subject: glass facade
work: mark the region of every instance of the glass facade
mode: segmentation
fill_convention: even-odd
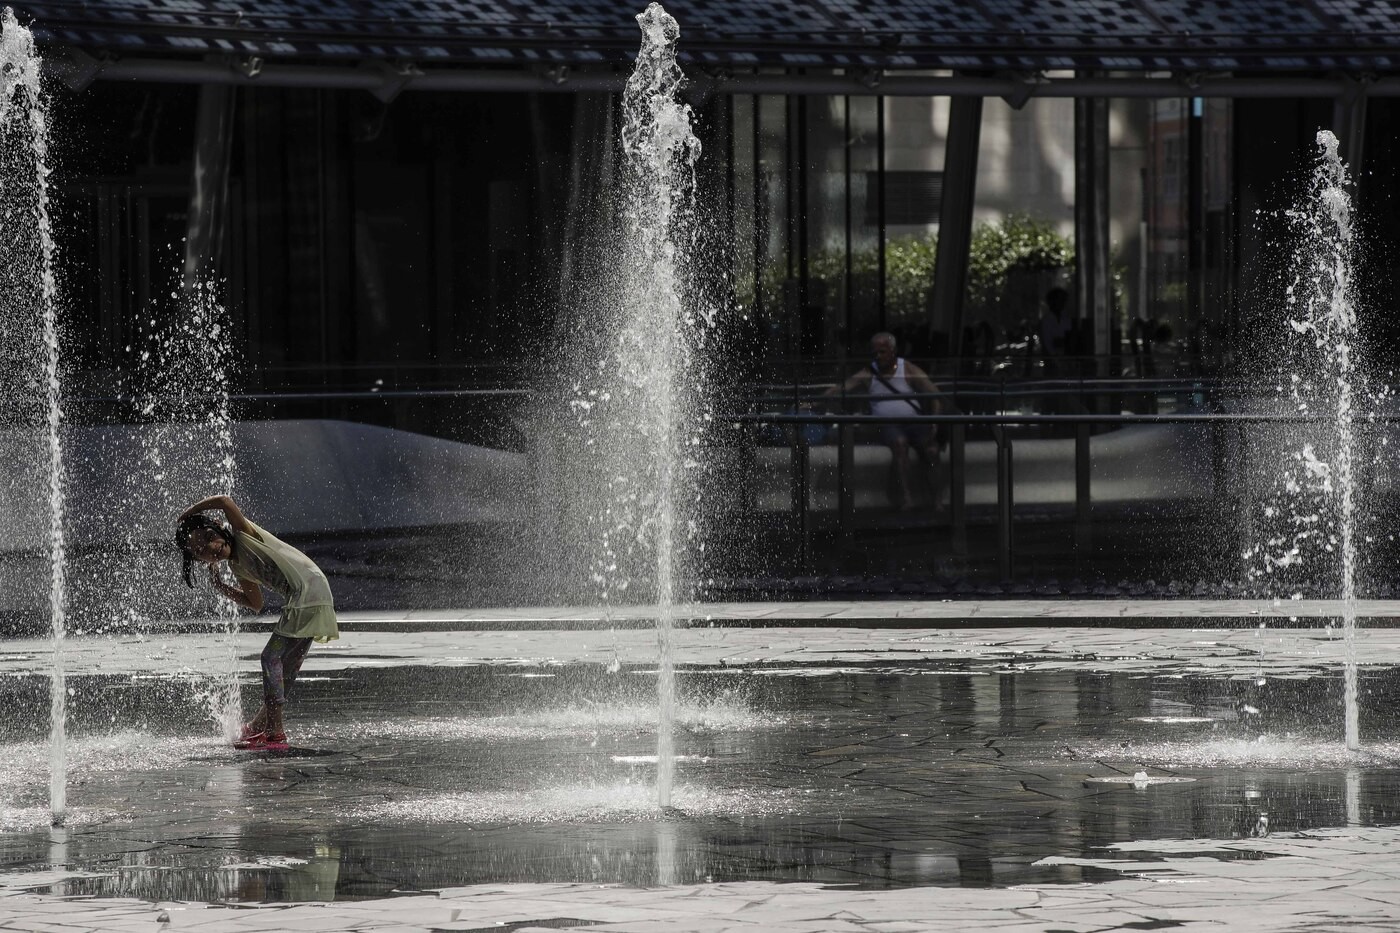
[[[814,367],[865,354],[864,343],[877,330],[893,331],[907,351],[951,373],[952,336],[933,330],[932,287],[939,228],[949,112],[948,98],[741,96],[733,106],[736,157],[745,163],[733,172],[739,216],[741,302],[763,323],[765,357]],[[1203,316],[1224,325],[1232,319],[1234,287],[1227,253],[1234,225],[1229,101],[1195,102],[1201,112],[1192,122],[1190,100],[1122,101],[1110,107],[1109,225],[1114,356],[1128,357],[1152,335],[1155,354],[1184,348]],[[1075,179],[1074,103],[1067,99],[1031,100],[1018,108],[990,99],[983,110],[974,206],[974,254],[963,316],[963,357],[989,357],[1033,344],[1047,291],[1073,282]],[[1059,258],[1019,255],[1011,239],[1028,233],[1058,241]],[[1139,360],[1122,366],[1126,374],[1143,369]],[[1198,357],[1210,349],[1192,344]]]
[[[357,368],[391,371],[403,386],[520,368],[519,351],[547,348],[578,205],[595,196],[609,140],[571,94],[407,93],[386,104],[364,93],[309,89],[239,88],[228,135],[228,193],[217,269],[244,345],[248,373],[268,387],[323,384]],[[1071,99],[986,100],[982,109],[967,290],[952,335],[933,313],[933,278],[943,206],[950,98],[748,94],[707,99],[696,108],[706,140],[704,182],[725,216],[725,253],[752,353],[775,383],[829,381],[865,354],[870,334],[887,329],[933,372],[1032,375],[1048,290],[1074,284],[1076,108]],[[1216,368],[1249,327],[1238,306],[1252,235],[1240,218],[1263,197],[1257,169],[1283,174],[1283,165],[1237,164],[1237,128],[1278,103],[1186,98],[1109,101],[1107,226],[1113,363],[1097,370],[1132,375]],[[159,318],[182,273],[195,150],[199,145],[201,96],[186,85],[99,84],[59,101],[65,161],[60,165],[64,256],[82,274],[69,277],[82,369],[114,368],[141,322]],[[1071,334],[1094,310],[1073,301],[1065,323]],[[1306,110],[1291,114],[1301,152]]]

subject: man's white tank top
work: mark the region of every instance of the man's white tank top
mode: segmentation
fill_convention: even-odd
[[[893,375],[876,374],[873,370],[869,393],[873,396],[885,396],[889,398],[872,398],[870,403],[871,413],[878,416],[896,416],[917,415],[921,413],[913,399],[895,399],[895,395],[910,395],[914,391],[905,378],[905,361],[902,357],[897,359]]]

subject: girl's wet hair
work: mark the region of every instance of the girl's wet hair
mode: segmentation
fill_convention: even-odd
[[[234,537],[224,524],[202,513],[198,513],[186,517],[178,523],[174,536],[174,543],[182,551],[183,561],[182,574],[187,586],[193,587],[192,567],[195,557],[190,547],[189,539],[196,530],[207,530],[217,533],[229,544],[231,552],[235,544]]]

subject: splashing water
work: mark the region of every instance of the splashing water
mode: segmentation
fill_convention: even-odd
[[[618,195],[621,221],[616,266],[606,271],[608,294],[595,302],[589,323],[600,335],[588,372],[577,380],[570,406],[582,430],[593,481],[579,500],[589,503],[590,575],[605,607],[626,599],[655,605],[658,647],[657,801],[669,807],[674,768],[673,724],[676,700],[671,638],[676,609],[694,553],[703,459],[695,454],[710,419],[705,404],[707,377],[704,351],[716,314],[704,299],[696,270],[695,168],[701,147],[691,128],[691,108],[676,98],[685,78],[676,62],[677,22],[654,2],[637,19],[643,36],[637,62],[625,88],[620,143],[625,166]]]
[[[353,741],[369,736],[427,739],[435,741],[482,739],[494,741],[513,739],[552,739],[618,737],[653,732],[660,720],[656,706],[629,701],[620,703],[582,704],[496,716],[436,718],[397,718],[391,721],[369,720],[321,730],[339,741]],[[673,713],[673,726],[695,735],[710,735],[789,728],[792,718],[766,710],[759,710],[731,694],[721,691],[702,698],[678,698]]]
[[[612,783],[582,782],[520,790],[479,791],[448,794],[347,807],[343,815],[355,820],[421,824],[463,823],[468,824],[614,823],[652,820],[656,817],[648,791],[640,784],[624,781]],[[799,812],[797,794],[789,790],[765,788],[717,789],[682,785],[676,789],[677,802],[690,817],[769,817]]]
[[[66,625],[63,452],[60,431],[62,421],[59,332],[53,237],[48,205],[47,107],[40,80],[40,63],[31,32],[20,25],[11,9],[5,8],[0,26],[0,155],[5,207],[0,225],[0,265],[5,269],[0,316],[0,355],[7,375],[0,396],[0,419],[14,427],[23,447],[35,438],[34,470],[21,477],[9,477],[11,492],[47,500],[46,547],[50,572],[48,608],[53,645],[50,691],[50,812],[53,825],[62,826],[66,812],[66,682],[63,653]],[[47,496],[36,496],[35,481]]]
[[[659,669],[658,686],[658,806],[669,807],[674,770],[673,730],[675,689],[671,644],[674,608],[675,505],[679,423],[685,402],[677,397],[676,380],[686,377],[685,329],[689,316],[683,303],[673,226],[694,191],[694,167],[700,144],[692,132],[690,107],[675,100],[684,78],[674,56],[680,28],[658,3],[652,3],[636,18],[644,35],[636,65],[624,89],[622,142],[630,174],[624,215],[637,260],[637,275],[630,284],[630,320],[622,335],[625,357],[632,361],[626,379],[633,398],[651,410],[647,430],[661,456],[657,458],[651,497],[655,506],[653,534],[655,561]]]
[[[1092,742],[1076,748],[1074,756],[1080,760],[1112,762],[1130,758],[1135,763],[1176,770],[1252,769],[1303,772],[1327,769],[1344,769],[1358,766],[1389,767],[1400,749],[1396,743],[1379,742],[1371,744],[1365,749],[1350,749],[1334,739],[1321,739],[1313,735],[1282,734],[1245,737],[1204,738],[1135,742],[1127,751],[1118,743]]]
[[[142,407],[157,423],[155,431],[142,434],[144,454],[155,471],[171,471],[157,497],[163,506],[149,511],[163,527],[185,504],[214,492],[233,494],[236,478],[229,380],[232,361],[226,312],[214,282],[198,281],[178,296],[176,321],[155,339],[157,348]],[[238,609],[230,601],[211,596],[220,628],[211,683],[196,686],[195,693],[227,741],[237,739],[242,717],[237,671]]]
[[[1288,214],[1298,244],[1293,261],[1293,274],[1284,296],[1290,330],[1304,346],[1294,356],[1303,372],[1292,372],[1290,390],[1295,409],[1306,414],[1315,404],[1331,412],[1330,437],[1319,438],[1317,445],[1305,444],[1293,457],[1295,467],[1288,475],[1289,492],[1311,495],[1317,506],[1291,514],[1292,531],[1267,542],[1274,552],[1263,555],[1270,571],[1301,563],[1308,550],[1325,552],[1339,567],[1344,647],[1345,744],[1348,749],[1359,749],[1355,636],[1356,600],[1354,396],[1357,372],[1357,314],[1351,293],[1353,241],[1349,175],[1338,153],[1338,140],[1329,130],[1317,133],[1319,156],[1306,200]],[[1333,519],[1330,529],[1323,518],[1330,514]]]
[[[106,587],[85,599],[86,617],[78,620],[90,633],[154,634],[175,617],[213,613],[216,602],[205,587],[191,603],[182,605],[170,587],[173,565],[170,541],[174,517],[191,502],[215,492],[231,492],[236,473],[233,451],[233,416],[229,399],[231,370],[237,363],[229,343],[229,325],[216,282],[200,282],[171,294],[169,303],[148,308],[125,352],[118,395],[131,412],[131,425],[113,440],[109,458],[120,463],[115,476],[103,482],[114,502],[102,517],[101,540],[110,542],[112,525],[125,531],[124,545],[76,558],[86,577],[115,580],[119,595],[115,607]]]

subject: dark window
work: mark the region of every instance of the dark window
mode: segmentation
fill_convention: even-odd
[[[939,223],[943,182],[943,173],[934,171],[885,171],[884,175],[885,185],[885,221],[887,225],[925,225]],[[878,225],[878,198],[879,172],[867,171],[865,175],[866,193],[864,224]]]

